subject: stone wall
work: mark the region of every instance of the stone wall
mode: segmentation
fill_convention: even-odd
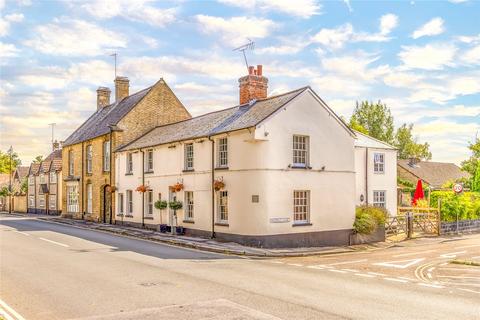
[[[480,219],[475,219],[477,220],[464,220],[458,221],[458,232],[461,233],[480,232]],[[442,222],[441,225],[441,229],[440,227],[441,234],[450,234],[457,233],[457,222]]]

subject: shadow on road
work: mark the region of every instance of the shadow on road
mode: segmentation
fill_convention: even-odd
[[[130,251],[149,256],[165,259],[186,259],[203,260],[226,259],[238,259],[237,257],[213,253],[203,252],[195,250],[171,246],[165,244],[124,237],[112,234],[105,233],[92,230],[86,230],[65,225],[55,224],[34,219],[9,217],[6,219],[4,218],[0,220],[0,225],[4,225],[23,232],[47,231],[59,233],[66,235],[71,236],[90,241],[112,247],[109,251],[113,252]],[[74,249],[70,248],[71,251],[82,253],[89,250]]]

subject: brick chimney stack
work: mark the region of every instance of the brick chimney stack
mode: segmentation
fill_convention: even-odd
[[[129,79],[126,77],[117,76],[114,82],[115,82],[115,101],[117,102],[128,96],[129,96]]]
[[[111,92],[109,88],[105,87],[99,87],[97,90],[97,110],[98,110],[110,104],[110,96]]]
[[[257,65],[257,69],[253,66],[249,66],[248,70],[249,74],[240,78],[239,81],[239,86],[240,90],[239,99],[240,104],[244,104],[249,102],[254,99],[262,99],[267,97],[268,79],[262,75],[262,65]]]

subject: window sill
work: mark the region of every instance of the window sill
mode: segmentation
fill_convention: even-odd
[[[144,219],[147,220],[152,220],[155,218],[152,216],[145,216]]]
[[[229,227],[229,224],[228,223],[224,223],[219,222],[215,223],[215,226],[222,226]]]
[[[125,215],[121,214],[117,214],[116,216],[119,217],[123,217]]]
[[[186,223],[194,224],[195,223],[194,220],[184,220],[181,222]]]
[[[187,173],[190,172],[194,172],[195,171],[192,167],[192,169],[185,169],[181,172]]]
[[[308,226],[312,226],[312,223],[308,223],[306,222],[304,223],[296,223],[292,224],[292,227],[297,227]]]
[[[309,170],[313,168],[309,166],[299,165],[294,165],[290,164],[288,167],[291,169],[298,169]]]
[[[126,176],[131,175],[133,175],[133,173],[125,173]]]
[[[155,172],[152,170],[150,171],[145,171],[144,174],[152,174]]]
[[[382,175],[386,173],[384,172],[374,172],[374,174],[377,174]]]
[[[228,165],[227,167],[217,167],[213,170],[228,170],[229,169]]]
[[[126,215],[123,217],[133,218],[133,215]]]

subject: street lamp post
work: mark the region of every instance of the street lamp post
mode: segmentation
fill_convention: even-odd
[[[10,215],[12,211],[11,209],[12,203],[12,197],[11,199],[12,193],[12,180],[11,182],[12,174],[12,162],[13,158],[12,157],[13,149],[11,145],[8,151],[9,155],[9,194],[9,211]]]

